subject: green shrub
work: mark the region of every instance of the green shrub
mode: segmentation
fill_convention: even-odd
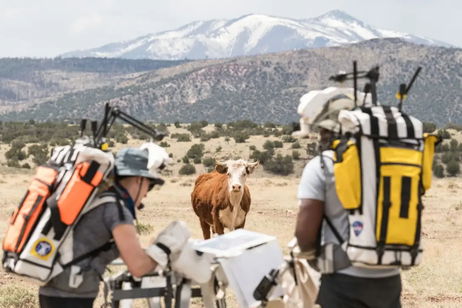
[[[293,149],[297,149],[301,148],[301,146],[299,142],[297,141],[295,142],[291,145],[292,150]]]
[[[433,123],[427,122],[423,122],[423,129],[424,133],[431,133],[435,131],[436,129],[436,125]]]
[[[15,168],[19,168],[22,166],[19,163],[19,161],[14,159],[9,159],[11,160],[7,160],[7,166],[10,167]]]
[[[191,137],[190,134],[186,133],[181,133],[183,134],[172,134],[170,138],[177,139],[178,142],[187,142],[191,141]]]
[[[270,150],[261,152],[257,150],[253,151],[255,152],[252,152],[249,158],[259,162],[263,165],[265,165],[267,161],[269,161],[272,157],[274,153],[274,151]]]
[[[263,148],[267,150],[269,149],[273,149],[274,147],[274,143],[272,141],[268,140],[263,144]]]
[[[189,158],[186,156],[185,156],[182,158],[182,162],[186,164],[190,163],[189,162]]]
[[[283,157],[282,155],[278,154],[276,157],[269,160],[264,164],[264,169],[269,172],[276,174],[283,175],[287,175],[293,172],[294,166],[292,159],[292,157],[287,155]]]
[[[300,154],[297,150],[293,150],[292,152],[292,156],[293,160],[299,160],[300,158]]]
[[[281,141],[275,140],[273,143],[274,148],[283,148],[283,143]]]
[[[450,139],[451,137],[448,131],[444,129],[439,129],[437,132],[438,137],[442,138],[443,139]]]
[[[443,178],[444,176],[444,168],[441,164],[437,163],[436,162],[433,166],[433,172],[435,176],[439,178]]]
[[[23,160],[27,157],[26,153],[22,150],[24,148],[25,144],[22,142],[17,141],[13,141],[11,145],[11,148],[5,153],[5,157],[9,160],[15,160],[19,161]]]
[[[446,164],[453,160],[457,162],[459,161],[459,154],[456,152],[444,152],[441,157],[442,162]]]
[[[159,143],[160,146],[166,148],[166,147],[170,147],[170,146],[167,142],[163,141]]]
[[[281,138],[284,143],[293,143],[297,141],[297,139],[290,135],[283,135]]]
[[[47,162],[48,158],[48,147],[45,143],[41,145],[31,145],[28,149],[28,155],[26,156],[33,156],[33,162],[37,165],[41,165]]]
[[[187,157],[193,159],[197,158],[201,159],[203,155],[204,148],[205,148],[204,144],[200,143],[201,144],[193,144],[186,154]]]
[[[204,158],[203,158],[202,162],[205,167],[213,167],[215,165],[216,161],[214,158],[210,157],[206,157]]]
[[[200,164],[201,162],[201,158],[197,157],[196,156],[193,160],[193,163],[196,164]]]
[[[249,145],[249,150],[254,151],[256,150],[256,146],[255,145],[251,145],[250,147]]]
[[[194,174],[196,173],[196,169],[194,165],[187,163],[189,164],[185,164],[180,168],[179,173],[181,175],[189,175]]]
[[[245,143],[245,141],[249,138],[249,134],[242,131],[238,131],[234,133],[232,137],[233,137],[236,143]]]
[[[446,166],[446,170],[449,176],[456,176],[460,171],[460,166],[458,162],[454,160],[452,160],[448,162]]]
[[[459,150],[459,144],[457,140],[453,139],[451,139],[450,142],[449,146],[449,150],[454,152]]]

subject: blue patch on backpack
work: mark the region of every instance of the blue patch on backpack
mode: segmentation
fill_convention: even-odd
[[[362,232],[363,228],[363,223],[359,221],[354,221],[352,225],[353,229],[355,235],[357,236]]]

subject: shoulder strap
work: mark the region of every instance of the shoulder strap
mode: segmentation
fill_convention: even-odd
[[[323,215],[323,218],[332,231],[334,235],[338,241],[341,246],[344,242],[344,239],[343,239],[338,231],[334,226],[331,220],[325,215]]]
[[[100,253],[104,251],[106,251],[110,249],[115,245],[115,241],[114,240],[110,240],[110,241],[99,247],[78,257],[67,263],[61,266],[66,267],[67,267],[75,264],[87,258],[95,257]]]
[[[324,214],[323,216],[323,220],[325,220],[327,224],[332,231],[334,235],[338,241],[340,245],[343,244],[344,240],[341,236],[337,229],[334,226],[331,220]],[[327,169],[324,160],[324,156],[322,152],[321,151],[320,157],[322,169],[323,169],[325,177],[324,198],[324,204],[326,201],[326,193],[327,189],[326,188],[328,175],[327,173]],[[325,156],[329,158],[333,161],[333,157]]]
[[[106,191],[101,194],[98,199],[93,206],[93,208],[102,205],[109,203],[116,203],[118,207],[118,211],[120,220],[125,220],[125,215],[123,210],[124,202],[120,195],[118,191]]]

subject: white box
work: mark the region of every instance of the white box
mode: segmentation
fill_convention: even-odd
[[[253,293],[264,276],[268,274],[273,269],[279,269],[284,261],[282,251],[275,237],[242,229],[237,230],[199,243],[193,249],[213,255],[221,266],[228,280],[230,286],[236,294],[240,307],[253,307],[257,306],[261,303],[253,297]],[[272,293],[272,297],[282,296],[282,290],[278,285]]]

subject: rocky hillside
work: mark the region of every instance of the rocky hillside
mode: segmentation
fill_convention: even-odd
[[[82,59],[76,58],[35,59],[27,58],[1,58],[0,63],[0,111],[16,110],[26,108],[32,104],[52,99],[57,99],[66,93],[80,91],[115,84],[139,75],[139,73],[184,63],[185,61],[133,60],[94,58],[86,58]]]
[[[424,120],[443,125],[449,122],[462,123],[462,49],[416,45],[397,39],[383,39],[369,41],[347,46],[301,50],[263,55],[220,60],[198,61],[141,74],[117,83],[113,83],[94,89],[70,93],[20,111],[2,114],[1,120],[30,120],[78,119],[82,117],[101,118],[94,110],[103,110],[102,105],[106,102],[117,104],[130,113],[145,120],[168,122],[181,121],[187,122],[205,120],[212,122],[225,122],[242,119],[250,119],[257,122],[273,121],[283,123],[297,120],[296,109],[300,96],[310,90],[333,85],[327,78],[340,70],[350,71],[353,60],[358,60],[360,70],[364,70],[380,64],[379,99],[383,104],[396,103],[395,95],[400,83],[408,82],[417,67],[422,66],[422,72],[413,87],[404,109]]]

